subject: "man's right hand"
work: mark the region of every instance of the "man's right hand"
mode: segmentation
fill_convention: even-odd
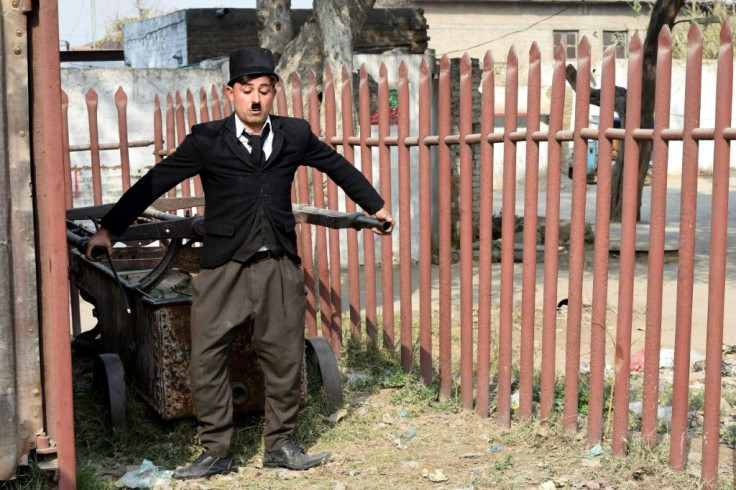
[[[103,227],[101,227],[87,242],[85,250],[85,257],[91,261],[99,261],[102,257],[95,258],[92,254],[93,248],[101,247],[106,250],[108,254],[112,255],[112,240],[110,231]]]

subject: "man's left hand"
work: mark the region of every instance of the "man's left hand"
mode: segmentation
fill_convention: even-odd
[[[379,228],[373,228],[374,233],[381,235],[387,235],[391,233],[393,229],[394,224],[394,220],[389,212],[384,208],[375,213],[375,218],[388,222],[391,225],[386,230]]]

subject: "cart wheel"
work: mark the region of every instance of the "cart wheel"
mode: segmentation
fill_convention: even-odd
[[[124,376],[124,369],[121,361],[118,355],[110,353],[99,354],[95,359],[95,364],[93,378],[93,384],[96,390],[103,398],[106,407],[110,416],[110,424],[113,431],[123,431],[127,430],[126,414],[126,388]]]
[[[316,361],[324,390],[328,401],[335,406],[340,406],[343,402],[343,396],[340,376],[336,361],[331,347],[327,340],[321,337],[311,337],[306,339],[307,362],[312,362]]]

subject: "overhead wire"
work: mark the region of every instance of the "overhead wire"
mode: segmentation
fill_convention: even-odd
[[[545,18],[539,20],[522,29],[519,29],[502,35],[487,41],[468,47],[450,51],[443,53],[443,55],[448,54],[467,51],[494,42],[512,35],[524,32],[542,23],[563,13],[572,7],[580,4],[584,2],[584,0],[579,0],[572,5],[563,8]]]

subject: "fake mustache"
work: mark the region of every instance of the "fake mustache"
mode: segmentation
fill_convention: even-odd
[[[251,108],[253,110],[261,110],[262,108],[260,103],[252,103]]]

